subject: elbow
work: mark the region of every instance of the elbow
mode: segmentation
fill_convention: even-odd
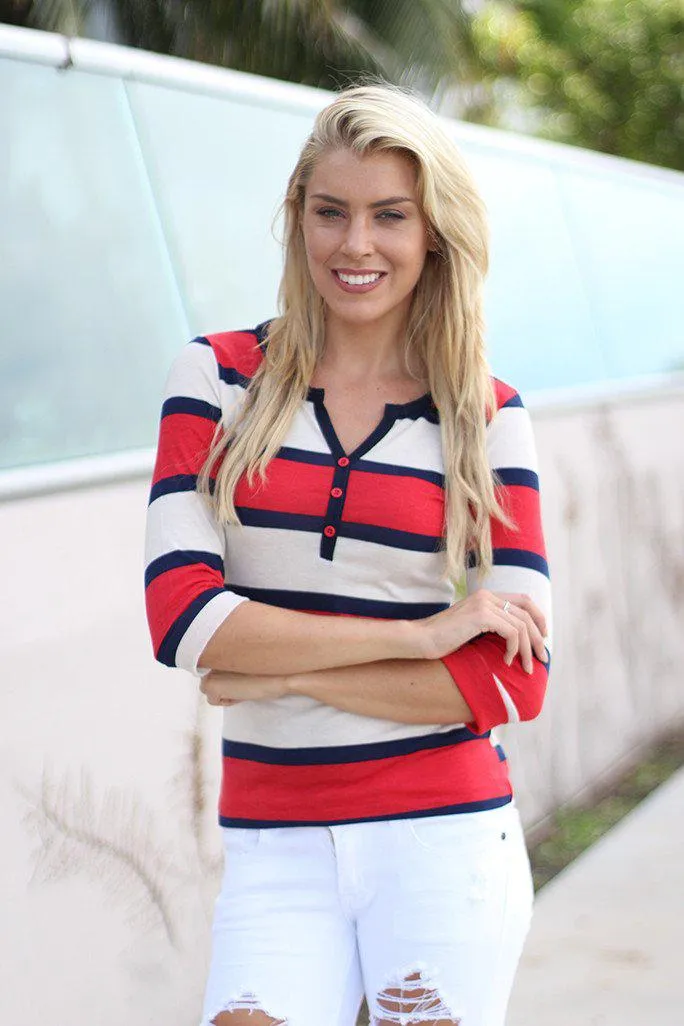
[[[528,722],[536,719],[540,714],[544,704],[547,680],[544,674],[544,679],[535,683],[535,687],[530,687],[518,704],[518,708],[519,718],[521,722]]]

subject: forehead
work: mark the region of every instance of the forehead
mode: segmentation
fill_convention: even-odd
[[[416,173],[414,164],[407,155],[393,150],[361,155],[349,149],[336,149],[322,153],[317,161],[306,188],[307,195],[320,192],[342,199],[372,201],[399,195],[417,199]]]

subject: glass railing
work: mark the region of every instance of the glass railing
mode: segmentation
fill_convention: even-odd
[[[326,93],[85,41],[74,42],[68,69],[57,69],[48,45],[52,37],[0,28],[0,184],[2,342],[0,346],[0,469],[142,448],[154,444],[160,392],[171,359],[185,340],[198,333],[250,326],[274,314],[281,258],[274,220],[289,173],[315,112],[329,99]],[[684,335],[675,267],[681,267],[684,244],[684,176],[454,122],[450,126],[472,167],[491,213],[492,265],[486,293],[491,361],[494,372],[525,392],[667,373],[684,367]]]

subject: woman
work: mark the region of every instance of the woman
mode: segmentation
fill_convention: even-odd
[[[227,867],[215,914],[213,955],[202,1023],[218,1026],[353,1026],[364,992],[374,1023],[500,1026],[532,907],[529,867],[503,755],[489,733],[496,724],[536,716],[546,687],[549,593],[530,422],[515,390],[489,377],[484,351],[480,290],[488,259],[483,205],[457,151],[434,116],[415,98],[375,85],[343,91],[319,116],[289,182],[285,203],[286,241],[280,317],[256,329],[195,339],[176,360],[169,381],[149,513],[147,598],[156,655],[162,662],[205,674],[202,687],[211,704],[224,705],[223,780],[220,803]],[[466,578],[467,598],[455,589]]]

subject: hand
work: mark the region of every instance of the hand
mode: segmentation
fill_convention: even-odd
[[[201,677],[200,690],[206,697],[209,704],[224,707],[234,705],[242,701],[257,701],[279,698],[290,693],[289,685],[287,677],[247,675],[230,672],[213,671]]]
[[[533,672],[533,654],[544,663],[548,661],[544,641],[547,627],[543,614],[527,595],[496,592],[480,589],[443,611],[415,622],[424,630],[425,658],[440,658],[453,651],[480,634],[489,632],[499,634],[506,642],[506,652],[504,660],[509,667],[517,653],[520,657],[523,667],[529,673]]]

